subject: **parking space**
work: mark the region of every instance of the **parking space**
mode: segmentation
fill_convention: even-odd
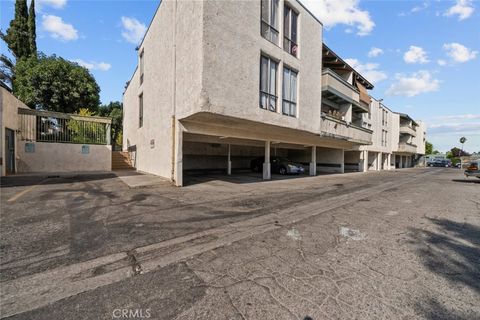
[[[183,185],[190,185],[204,181],[223,180],[238,183],[248,183],[253,181],[257,182],[263,180],[279,180],[299,178],[327,173],[341,173],[345,172],[344,150],[331,148],[292,144],[275,141],[263,141],[185,133],[182,149]],[[264,159],[270,159],[269,164]]]

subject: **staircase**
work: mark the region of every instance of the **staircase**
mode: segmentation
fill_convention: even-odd
[[[132,166],[130,156],[128,152],[114,151],[112,153],[112,171],[125,170],[134,170],[136,169]]]

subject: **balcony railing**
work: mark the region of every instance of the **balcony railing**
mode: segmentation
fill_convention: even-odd
[[[372,144],[372,135],[373,131],[368,129],[359,127],[350,123],[350,124],[344,121],[330,116],[322,112],[321,121],[321,131],[323,136],[328,136],[334,138],[345,140],[361,144]]]
[[[398,146],[398,150],[399,152],[412,153],[414,154],[417,153],[417,146],[413,144],[404,142],[399,142]]]
[[[365,103],[360,103],[360,94],[359,90],[340,76],[330,69],[323,69],[322,76],[322,90],[327,98],[335,102],[340,103],[349,103],[353,104],[357,107],[362,109],[366,112],[370,111],[369,110],[369,105]]]
[[[416,132],[412,127],[408,126],[400,126],[400,133],[405,134],[411,135],[411,136],[415,137],[416,136]]]
[[[354,101],[359,102],[359,92],[354,86],[350,84],[333,71],[329,69],[324,69],[322,73],[322,90],[328,90],[334,93],[340,94],[342,96],[346,99]]]
[[[111,132],[111,119],[107,118],[69,114],[20,108],[18,111],[19,120],[20,139],[24,141],[58,143],[87,144],[109,145]]]

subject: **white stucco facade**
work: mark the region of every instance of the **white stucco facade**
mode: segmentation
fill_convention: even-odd
[[[343,61],[337,69],[337,56],[323,44],[322,24],[299,2],[278,0],[278,43],[273,43],[261,34],[261,1],[223,1],[164,0],[160,4],[142,43],[138,48],[138,66],[124,92],[124,119],[123,144],[125,151],[129,151],[137,169],[170,179],[177,185],[182,185],[183,170],[219,167],[230,173],[232,168],[244,168],[252,157],[271,156],[275,150],[305,165],[311,174],[324,170],[328,172],[345,172],[346,152],[360,153],[368,149],[379,153],[392,154],[394,147],[394,129],[388,132],[391,145],[382,145],[381,134],[377,132],[379,102],[372,101],[372,126],[363,125],[360,120],[370,107],[365,102],[365,87],[370,90],[373,86]],[[260,63],[262,55],[277,64],[276,89],[276,109],[272,111],[260,107]],[[287,68],[296,72],[296,111],[293,117],[282,113],[282,102],[284,95],[284,72]],[[287,7],[298,16],[296,56],[286,51],[282,45],[284,37],[284,11]],[[348,154],[348,158],[353,162],[354,154]]]

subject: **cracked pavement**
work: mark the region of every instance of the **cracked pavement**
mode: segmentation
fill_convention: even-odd
[[[115,308],[151,309],[151,319],[479,319],[480,314],[480,184],[474,180],[465,180],[456,169],[417,169],[395,172],[325,176],[262,183],[238,184],[214,180],[179,189],[163,187],[155,189],[127,190],[113,178],[84,182],[78,181],[41,185],[36,192],[13,204],[4,201],[21,187],[2,188],[1,289],[29,277],[36,279],[56,268],[73,268],[94,258],[103,258],[110,262],[81,275],[87,279],[112,274],[125,268],[131,272],[103,285],[89,287],[59,299],[48,299],[29,311],[13,313],[11,319],[112,319]],[[15,301],[15,290],[2,289],[2,301],[9,295]],[[37,203],[41,207],[34,212],[26,210],[28,204]],[[33,231],[38,228],[37,236],[26,238],[24,233]],[[65,289],[60,282],[52,286]],[[77,196],[61,198],[70,193]],[[142,269],[135,275],[135,267]]]

